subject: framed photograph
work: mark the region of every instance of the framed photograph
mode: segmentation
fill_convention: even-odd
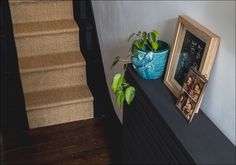
[[[194,114],[199,112],[200,105],[202,100],[203,96],[207,83],[207,79],[196,70],[195,68],[191,67],[188,72],[186,76],[185,80],[181,89],[181,91],[178,99],[176,105],[180,111],[189,123],[192,121]]]
[[[193,67],[206,77],[208,79],[215,57],[220,42],[220,38],[216,35],[189,17],[187,16],[179,16],[177,25],[176,32],[169,59],[164,80],[164,82],[166,85],[177,98],[179,95],[185,79],[190,67]]]

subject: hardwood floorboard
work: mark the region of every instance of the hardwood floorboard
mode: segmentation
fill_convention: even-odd
[[[106,148],[99,148],[99,149],[91,151],[85,152],[78,154],[73,155],[73,159],[71,159],[68,161],[64,161],[61,163],[66,164],[94,164],[94,162],[99,162],[101,164],[110,164],[112,163],[110,158],[111,156],[106,150]]]
[[[90,134],[92,133],[88,131],[91,129],[94,131],[98,130],[99,131],[104,131],[99,127],[102,127],[102,123],[98,121],[87,120],[84,122],[75,122],[58,125],[49,127],[39,128],[30,130],[30,131],[13,134],[7,134],[6,132],[3,138],[4,147],[4,151],[7,151],[12,150],[18,148],[24,148],[30,146],[36,145],[47,142],[51,141],[55,141],[57,139],[62,139],[74,136],[75,135],[79,135],[83,136],[85,134]]]
[[[65,155],[69,153],[70,154],[74,152],[83,152],[88,150],[92,150],[98,148],[106,146],[106,144],[103,139],[104,139],[104,136],[99,135],[95,137],[88,136],[86,137],[80,137],[76,138],[72,137],[71,139],[64,139],[58,140],[48,143],[41,144],[26,148],[5,153],[3,156],[8,160],[13,160],[11,159],[22,161],[22,157],[28,156],[28,160],[37,161],[45,160],[46,161],[50,161],[52,157],[46,157],[49,155],[55,155],[53,156],[57,158],[54,160],[59,160],[62,158],[63,154]],[[23,158],[23,162],[24,160],[26,158]],[[36,159],[39,158],[39,160]]]
[[[34,129],[23,133],[15,134],[3,134],[3,150],[1,154],[1,164],[111,164],[111,154],[109,148],[108,141],[104,129],[102,121],[94,119],[70,123],[48,127]]]

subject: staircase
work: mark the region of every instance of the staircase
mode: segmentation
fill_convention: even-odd
[[[17,50],[21,80],[22,82],[28,120],[30,128],[34,128],[86,119],[93,118],[93,98],[87,85],[86,78],[86,63],[80,51],[79,34],[79,29],[73,18],[73,11],[72,0],[9,0],[16,46]]]

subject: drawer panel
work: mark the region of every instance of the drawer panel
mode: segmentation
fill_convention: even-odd
[[[124,137],[127,133],[127,138],[124,138],[124,146],[128,146],[130,147],[126,147],[129,153],[132,153],[130,159],[132,163],[144,163],[144,164],[149,162],[150,163],[154,161],[156,159],[154,154],[153,154],[151,149],[148,144],[151,142],[147,141],[147,139],[149,139],[148,135],[143,128],[140,121],[135,117],[137,112],[136,110],[137,110],[136,104],[131,104],[133,105],[129,108],[128,108],[126,112],[127,112],[126,119],[124,119],[124,124],[123,122],[124,128]]]
[[[159,135],[155,133],[155,129],[152,125],[152,124],[147,117],[147,115],[142,111],[146,111],[146,109],[140,103],[137,99],[135,99],[130,107],[126,107],[124,113],[124,118],[123,122],[124,130],[124,137],[126,134],[132,136],[124,138],[124,145],[130,145],[129,147],[126,147],[126,149],[133,153],[134,158],[130,161],[134,160],[132,162],[139,163],[172,164],[176,164],[177,162],[173,155],[166,149],[167,147],[163,140]],[[131,146],[132,143],[133,146]]]
[[[192,164],[194,163],[188,155],[187,152],[185,152],[183,148],[179,143],[178,145],[178,140],[176,139],[174,134],[173,134],[165,123],[160,116],[158,112],[142,95],[140,91],[138,89],[136,92],[136,98],[145,109],[143,107],[143,113],[145,113],[146,114],[148,119],[154,128],[152,129],[155,130],[154,134],[156,134],[155,136],[159,135],[160,137],[166,145],[166,149],[170,152],[171,152],[171,155],[175,157],[176,161],[181,164]]]
[[[168,147],[163,139],[160,135],[161,135],[161,132],[157,132],[159,131],[154,127],[152,120],[151,122],[147,115],[147,114],[150,110],[145,107],[139,102],[138,103],[138,98],[136,104],[138,105],[139,109],[137,109],[137,116],[134,118],[141,118],[142,122],[143,120],[142,124],[148,135],[149,135],[148,140],[149,140],[151,144],[149,145],[151,146],[153,151],[156,154],[154,155],[158,155],[160,163],[163,164],[167,164],[165,163],[172,164],[176,164],[177,162],[176,158],[173,155],[168,149]]]

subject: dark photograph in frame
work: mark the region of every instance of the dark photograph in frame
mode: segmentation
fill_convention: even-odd
[[[164,79],[164,83],[175,96],[175,97],[179,97],[185,78],[190,67],[194,67],[197,70],[203,75],[206,75],[206,79],[209,79],[210,74],[214,61],[220,41],[220,37],[215,34],[199,23],[191,18],[187,16],[179,16],[178,19],[174,40],[171,49],[167,65]]]
[[[193,67],[198,70],[200,66],[203,55],[205,49],[206,43],[201,40],[197,37],[187,30],[186,31],[185,36],[183,42],[182,48],[180,54],[179,60],[177,65],[174,77],[177,82],[182,86],[188,71],[190,67]]]

